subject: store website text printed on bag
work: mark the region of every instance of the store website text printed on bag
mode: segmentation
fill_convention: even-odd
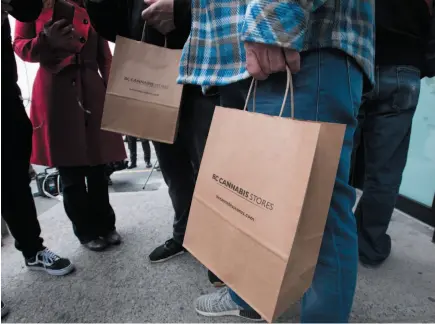
[[[269,211],[273,211],[275,204],[237,185],[232,182],[221,177],[213,173],[212,178],[217,184],[231,192],[235,195],[249,202],[255,206],[262,209]],[[216,198],[247,218],[252,221],[255,221],[255,218],[250,215],[239,208],[229,201],[218,195],[216,195]]]
[[[126,81],[137,85],[141,85],[152,89],[161,89],[168,90],[170,85],[166,85],[155,83],[151,81],[144,80],[131,77],[124,76],[124,81]],[[130,91],[141,92],[139,93],[149,94],[155,96],[159,96],[160,94],[159,93],[151,92],[145,90],[134,88],[129,88]]]

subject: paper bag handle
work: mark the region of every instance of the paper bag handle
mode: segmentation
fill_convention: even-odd
[[[295,120],[294,113],[294,96],[293,81],[291,72],[288,66],[286,66],[287,79],[286,86],[286,90],[285,92],[283,101],[280,112],[279,117],[282,117],[287,99],[289,90],[290,89],[291,112],[291,118]],[[252,91],[253,91],[253,110],[255,113],[255,104],[257,84],[258,82],[257,80],[253,78],[249,89],[244,108],[245,112],[246,111]]]
[[[145,42],[146,32],[146,26],[147,24],[145,20],[144,24],[141,37],[141,42]],[[164,45],[165,48],[167,48],[167,38],[165,34],[164,36],[165,40]]]

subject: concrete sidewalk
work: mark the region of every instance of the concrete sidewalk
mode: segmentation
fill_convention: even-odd
[[[72,232],[71,225],[64,212],[62,204],[58,204],[39,217],[46,245],[63,256],[68,256],[78,269],[75,273],[63,278],[53,278],[46,274],[27,271],[20,253],[15,250],[11,237],[4,239],[2,250],[2,298],[11,308],[11,314],[3,320],[7,322],[208,322],[239,321],[234,318],[208,319],[195,314],[192,303],[199,295],[213,290],[206,278],[206,271],[189,253],[166,263],[151,265],[148,260],[148,253],[171,236],[173,212],[166,190],[162,189],[156,191],[112,194],[111,198],[118,217],[118,228],[124,239],[124,245],[102,253],[89,252],[81,247]],[[433,322],[435,318],[435,246],[431,241],[432,229],[398,212],[394,216],[390,229],[393,239],[393,253],[384,266],[376,270],[360,268],[358,286],[352,317],[354,322]],[[299,321],[297,304],[279,320],[283,322]]]

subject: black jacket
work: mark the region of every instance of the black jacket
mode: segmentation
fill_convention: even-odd
[[[376,0],[375,12],[376,16],[376,65],[411,65],[421,70],[424,62],[424,55],[427,48],[430,26],[430,14],[428,4],[423,0]]]
[[[131,39],[141,40],[144,23],[140,13],[146,8],[143,0],[104,0],[100,3],[96,3],[89,0],[85,0],[86,7],[92,23],[97,32],[103,37],[110,41],[114,42],[117,34]],[[182,49],[190,33],[191,19],[191,0],[174,0],[174,20],[176,29],[167,35],[167,47],[173,49]],[[144,41],[148,43],[160,46],[164,46],[165,39],[163,35],[151,27],[146,27],[145,37]]]
[[[1,72],[2,76],[1,85],[1,95],[3,100],[4,97],[11,98],[19,96],[21,93],[17,84],[18,76],[16,63],[14,53],[12,46],[11,30],[8,19],[6,20],[1,27],[1,42],[2,46],[1,61]],[[39,16],[42,9],[42,0],[12,0],[10,4],[14,10],[10,14],[16,19],[23,22],[30,22],[36,20]]]

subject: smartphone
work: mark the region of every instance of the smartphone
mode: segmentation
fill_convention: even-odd
[[[75,9],[74,5],[65,0],[56,0],[54,4],[53,11],[52,21],[55,22],[64,19],[69,23],[67,24],[73,24],[73,21]]]

